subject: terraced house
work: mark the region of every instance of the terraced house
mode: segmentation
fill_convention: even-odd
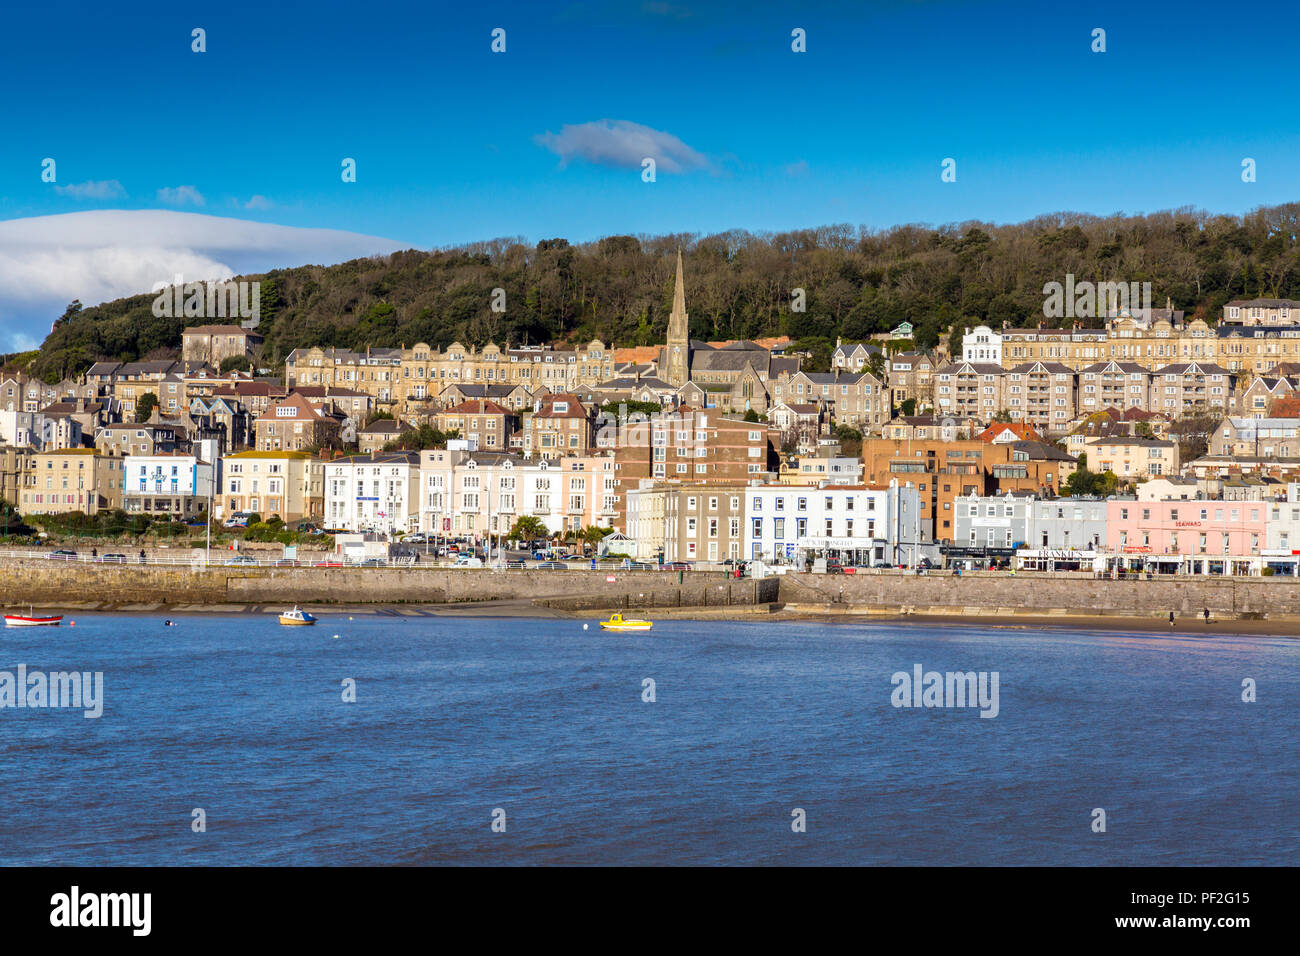
[[[125,458],[115,453],[102,453],[92,448],[70,448],[35,453],[30,460],[33,468],[30,480],[21,495],[20,512],[28,514],[91,513],[122,508]]]
[[[292,451],[336,446],[339,442],[342,418],[336,413],[319,410],[305,397],[295,392],[272,404],[255,423],[255,448],[260,451]]]
[[[1006,372],[1003,380],[1005,389],[1003,405],[1013,421],[1031,424],[1041,430],[1063,431],[1077,413],[1076,374],[1067,366],[1058,362],[1037,361],[1015,366]]]
[[[557,458],[566,455],[588,455],[595,449],[595,434],[594,423],[585,406],[573,395],[562,393],[543,396],[525,422],[523,451],[526,457]]]
[[[490,400],[475,399],[466,401],[434,414],[434,427],[444,432],[457,430],[461,438],[469,439],[471,447],[486,451],[508,451],[510,447],[510,436],[520,428],[520,416],[507,408]]]
[[[216,509],[217,517],[222,518],[240,512],[260,515],[264,520],[276,514],[287,523],[304,519],[319,520],[323,512],[323,462],[303,451],[260,451],[250,450],[226,456],[222,461],[222,487]]]
[[[286,359],[285,382],[288,387],[342,385],[370,393],[380,406],[395,405],[408,412],[410,406],[437,398],[449,385],[521,385],[533,392],[543,388],[558,392],[594,385],[614,374],[613,352],[599,340],[593,340],[584,348],[567,350],[541,346],[500,347],[491,343],[481,349],[455,342],[441,350],[420,342],[409,348],[368,348],[364,353],[330,348],[294,349]]]

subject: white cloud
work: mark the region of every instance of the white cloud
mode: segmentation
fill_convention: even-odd
[[[126,196],[126,191],[120,182],[115,179],[105,181],[91,181],[63,186],[54,186],[56,193],[76,199],[114,199]]]
[[[561,157],[564,166],[576,158],[595,164],[620,168],[640,168],[645,157],[654,158],[658,172],[679,173],[712,168],[709,159],[672,134],[630,121],[607,119],[583,124],[563,126],[559,134],[548,132],[534,137],[536,143]]]
[[[202,207],[207,202],[196,187],[189,185],[183,185],[176,187],[165,187],[157,190],[157,199],[162,203],[179,206],[188,204]]]
[[[800,159],[785,166],[784,170],[787,176],[796,177],[806,176],[809,170],[809,165],[806,160]]]
[[[125,296],[148,293],[155,282],[171,282],[178,272],[188,281],[222,278],[305,264],[330,264],[373,254],[383,254],[411,247],[393,240],[336,230],[296,228],[200,214],[161,210],[100,210],[0,222],[0,352],[18,351],[48,334],[49,327],[72,299],[80,299],[86,306]]]
[[[268,198],[259,194],[251,196],[248,201],[243,204],[243,208],[248,209],[254,209],[258,210],[270,208],[272,204]]]

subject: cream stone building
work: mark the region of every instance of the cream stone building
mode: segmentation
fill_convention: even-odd
[[[25,514],[44,514],[73,513],[95,514],[101,511],[119,509],[123,507],[124,457],[113,453],[104,453],[92,448],[73,448],[34,453],[30,459],[32,470],[28,481],[22,492],[18,510]]]
[[[238,512],[259,514],[264,520],[276,514],[286,522],[308,519],[319,520],[323,514],[324,494],[323,477],[324,463],[304,451],[260,451],[250,450],[226,456],[222,462],[222,488],[215,510],[218,517],[227,517]]]

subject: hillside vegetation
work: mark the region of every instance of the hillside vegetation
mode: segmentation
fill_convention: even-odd
[[[711,340],[788,334],[823,356],[837,335],[855,341],[910,320],[920,346],[931,347],[956,324],[1042,321],[1043,285],[1073,273],[1078,281],[1151,282],[1156,306],[1171,298],[1175,306],[1213,319],[1229,298],[1262,296],[1300,298],[1300,203],[1254,210],[1242,217],[1212,215],[1191,208],[1139,216],[1098,217],[1064,212],[1002,227],[975,222],[939,227],[908,225],[877,232],[841,225],[770,234],[733,231],[709,236],[609,237],[582,245],[555,238],[530,245],[511,238],[428,252],[414,250],[334,265],[287,268],[245,278],[262,280],[263,365],[277,366],[293,347],[313,344],[351,348],[452,343],[584,341],[596,337],[620,347],[662,342],[671,303],[675,248],[686,248],[687,301],[693,336]],[[205,320],[153,317],[149,294],[89,307],[70,305],[28,367],[49,382],[80,371],[99,358],[133,360],[179,348],[182,328]],[[806,289],[806,313],[790,312],[795,288]],[[505,313],[491,311],[492,290],[505,289]]]

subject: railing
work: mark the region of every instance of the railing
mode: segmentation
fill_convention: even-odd
[[[597,559],[594,568],[591,559],[562,561],[557,559],[536,560],[511,558],[484,560],[478,568],[456,564],[456,558],[427,558],[424,554],[358,559],[323,553],[295,559],[220,550],[209,553],[202,549],[177,548],[171,553],[147,552],[142,560],[138,552],[106,552],[97,554],[78,552],[68,555],[56,555],[56,549],[0,549],[0,563],[12,561],[42,561],[52,564],[92,564],[123,568],[146,566],[182,567],[197,570],[204,568],[308,568],[317,567],[354,569],[457,568],[468,570],[594,570],[607,573],[628,571],[731,570],[719,563],[695,562],[688,568],[670,567],[649,562],[635,562],[628,568],[621,559]]]

